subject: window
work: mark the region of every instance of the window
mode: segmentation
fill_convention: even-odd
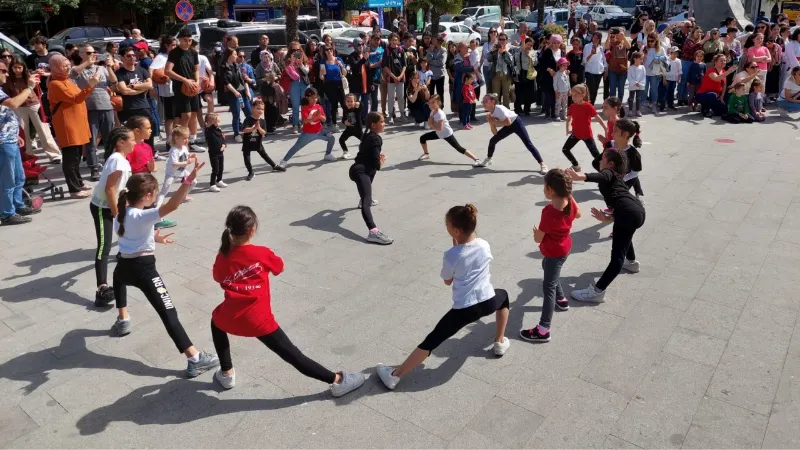
[[[483,8],[479,8],[476,14],[477,17],[481,17],[481,16],[485,15],[485,12]]]
[[[113,27],[110,27],[106,29],[109,30],[110,30],[112,38],[113,37],[123,37],[123,32],[121,29]]]
[[[450,32],[454,32],[456,33],[461,32],[458,25],[453,25],[451,26],[450,27]]]
[[[556,21],[559,22],[567,22],[568,20],[568,14],[565,10],[564,12],[560,12],[556,13]]]
[[[68,39],[82,39],[86,37],[86,33],[84,28],[73,28],[69,33],[69,35]]]
[[[316,20],[310,20],[306,22],[307,29],[310,30],[317,30],[321,29],[320,23]]]
[[[461,25],[459,25],[460,31],[462,33],[471,34],[472,32],[472,30],[465,26]]]
[[[259,44],[258,39],[261,34],[261,31],[253,31],[249,32],[245,32],[236,34],[235,35],[238,39],[239,47],[257,47]]]
[[[98,27],[90,27],[86,29],[87,31],[86,36],[90,39],[98,38],[101,39],[105,37],[105,32],[104,28]]]
[[[273,30],[269,30],[265,32],[269,38],[270,46],[286,46],[287,44],[286,33],[284,29],[275,29]]]

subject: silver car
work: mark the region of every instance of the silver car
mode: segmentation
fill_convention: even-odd
[[[488,31],[492,28],[499,29],[499,21],[495,20],[490,20],[479,23],[476,27],[476,31],[480,33],[482,42],[488,42]],[[505,20],[503,32],[504,31],[508,37],[511,43],[519,41],[519,29],[518,25],[510,20]]]
[[[366,27],[359,27],[346,30],[337,36],[333,38],[334,46],[338,55],[343,56],[351,54],[354,50],[352,43],[355,38],[358,38],[360,33],[365,33],[368,37],[372,30],[373,29]],[[382,42],[388,45],[388,37],[392,32],[386,29],[381,29],[382,38]],[[368,39],[365,39],[365,45],[368,45]]]

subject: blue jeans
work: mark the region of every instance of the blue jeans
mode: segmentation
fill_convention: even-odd
[[[249,117],[252,113],[250,101],[243,95],[242,97],[236,97],[230,93],[228,102],[232,116],[232,125],[234,136],[238,136],[240,133],[240,115],[242,110],[244,110],[245,116]]]
[[[25,180],[24,170],[23,170],[20,150],[17,144],[4,143],[0,145],[0,184],[4,193],[0,201],[0,219],[5,219],[16,214],[16,210],[25,206],[22,199],[22,191]]]
[[[658,100],[659,85],[662,83],[662,76],[647,76],[646,81],[645,92],[647,93],[646,98],[648,102],[652,104],[656,104]]]
[[[158,106],[156,100],[153,98],[148,98],[149,104],[150,104],[151,114],[153,118],[154,127],[152,131],[157,137],[160,133],[160,124],[161,120],[158,111]]]
[[[325,112],[326,120],[325,125],[329,126],[333,124],[331,112],[331,103],[326,96],[321,99],[321,103]],[[338,108],[338,105],[335,105],[336,108]]]
[[[680,82],[677,87],[678,91],[678,102],[688,102],[688,93],[687,84],[688,72],[691,66],[692,61],[682,59],[682,73],[681,77]]]
[[[332,153],[333,147],[335,140],[333,134],[326,130],[322,130],[321,132],[315,134],[305,133],[306,132],[301,133],[294,145],[289,150],[286,154],[283,159],[284,162],[288,162],[298,151],[310,143],[316,140],[323,140],[327,142],[326,151],[326,155]]]
[[[474,104],[470,103],[462,103],[460,106],[459,116],[461,124],[465,126],[469,124],[470,120],[470,116],[472,111],[472,108]]]
[[[675,92],[677,84],[677,81],[672,80],[668,80],[666,86],[664,87],[665,91],[665,99],[660,99],[662,106],[665,102],[667,107],[673,108],[675,105]],[[663,88],[663,82],[662,85]]]
[[[704,114],[710,111],[719,116],[724,116],[728,111],[727,105],[713,92],[709,92],[701,94],[696,94],[695,100],[701,105],[701,112]]]
[[[609,71],[608,74],[608,78],[610,86],[609,91],[609,96],[616,96],[620,101],[624,100],[625,89],[625,85],[627,80],[627,72],[617,73]]]
[[[787,111],[790,113],[800,112],[800,103],[791,103],[785,100],[781,99],[780,98],[777,102],[778,107]]]
[[[299,127],[301,125],[299,117],[300,110],[301,104],[301,100],[306,89],[307,89],[307,85],[299,81],[292,81],[290,88],[290,99],[292,107],[292,123],[295,127]]]
[[[484,77],[484,82],[486,86],[486,94],[488,94],[493,93],[492,89],[492,85],[491,81],[492,77],[491,70],[491,66],[486,66],[482,68],[482,72]],[[482,99],[478,99],[479,101]]]

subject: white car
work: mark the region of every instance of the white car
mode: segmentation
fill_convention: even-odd
[[[688,20],[688,12],[684,12],[682,13],[677,15],[669,18],[665,23],[668,25],[679,22],[684,22]]]
[[[499,28],[499,22],[495,20],[490,20],[488,21],[482,22],[476,26],[476,30],[481,36],[481,40],[484,42],[488,41],[488,32],[490,28]],[[510,42],[519,42],[519,28],[517,24],[510,20],[505,20],[503,32],[508,36]]]
[[[475,39],[480,42],[481,40],[481,34],[471,30],[462,23],[444,22],[439,23],[439,34],[443,42],[450,43],[469,43],[470,40]],[[430,31],[430,25],[425,27],[425,31]]]
[[[334,46],[338,55],[341,56],[345,56],[350,54],[355,50],[351,42],[356,38],[358,38],[360,33],[365,33],[368,37],[373,29],[366,27],[351,27],[351,28],[342,32],[337,36],[333,38]],[[385,29],[381,29],[382,37],[382,42],[388,46],[388,37],[391,33],[391,31]],[[369,37],[364,40],[365,45],[369,45]]]
[[[322,35],[327,34],[333,37],[337,37],[345,31],[354,29],[355,27],[346,22],[342,21],[326,21],[321,23],[322,29]]]
[[[593,21],[598,23],[604,29],[609,29],[615,26],[622,26],[626,28],[630,27],[633,22],[633,17],[629,14],[623,11],[619,6],[611,5],[595,5],[590,11]]]

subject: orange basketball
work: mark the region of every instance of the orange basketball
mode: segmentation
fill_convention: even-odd
[[[192,84],[183,83],[181,89],[182,93],[187,97],[192,97],[198,95],[200,91],[200,88],[198,84],[190,85]]]
[[[164,84],[168,82],[169,80],[164,71],[164,69],[154,69],[152,77],[155,83],[160,84]]]
[[[121,97],[116,95],[110,97],[110,100],[114,111],[119,112],[122,110],[123,106],[123,101]]]
[[[205,78],[201,78],[200,85],[203,92],[209,94],[214,92],[215,88],[215,84],[213,79]]]

